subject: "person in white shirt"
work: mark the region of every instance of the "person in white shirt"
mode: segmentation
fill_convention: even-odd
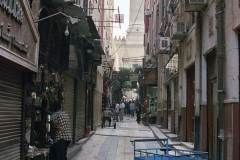
[[[122,99],[119,106],[119,115],[120,121],[123,121],[123,117],[124,113],[125,105]]]
[[[119,117],[118,119],[119,113],[119,105],[120,104],[116,103],[115,110],[116,122],[119,122]]]

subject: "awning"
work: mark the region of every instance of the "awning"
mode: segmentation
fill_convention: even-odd
[[[88,20],[80,20],[80,21],[77,25],[77,29],[79,32],[79,34],[84,35],[88,37],[92,35],[90,35],[89,27],[87,21]]]
[[[95,45],[95,51],[100,55],[105,55],[104,50],[103,52],[102,46],[98,45]]]
[[[97,30],[94,22],[92,18],[92,16],[86,16],[88,24],[89,24],[90,33],[92,38],[95,39],[100,39],[101,38]]]
[[[86,16],[85,12],[84,12],[82,7],[78,5],[74,4],[70,5],[64,5],[63,7],[59,7],[56,9],[60,12],[66,13],[65,14],[70,16],[73,17],[77,18],[81,20],[86,20]]]
[[[102,59],[101,56],[97,54],[93,54],[92,57],[92,61],[96,63],[99,62],[100,64]]]
[[[90,32],[88,23],[85,12],[84,12],[82,7],[78,5],[72,4],[68,4],[70,5],[65,5],[62,7],[57,7],[57,9],[58,11],[63,13],[69,16],[75,18],[77,18],[81,21],[76,24],[72,24],[75,25],[77,29],[80,33],[81,34],[86,36],[90,36]],[[57,1],[56,4],[58,1],[59,0],[55,0],[52,2]],[[63,1],[65,0],[60,0]]]

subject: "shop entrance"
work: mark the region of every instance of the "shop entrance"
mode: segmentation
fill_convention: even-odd
[[[12,159],[22,159],[20,158],[21,152],[21,142],[22,134],[23,130],[21,124],[22,124],[22,120],[23,96],[23,74],[24,73],[19,70],[1,62],[0,65],[0,89],[1,87],[0,96],[0,129],[1,127],[0,136],[1,134],[0,143],[0,153],[1,159],[9,159],[10,156],[11,158]]]
[[[187,70],[187,135],[186,140],[189,142],[194,142],[194,128],[195,104],[195,66],[193,66]]]
[[[209,153],[209,159],[217,159],[217,115],[218,111],[217,110],[217,83],[216,64],[217,66],[216,59],[216,55],[214,52],[208,55],[207,58],[207,150]]]
[[[171,94],[171,84],[170,82],[167,86],[167,117],[168,121],[167,126],[168,130],[171,131],[171,104],[172,106],[171,101],[172,101]]]

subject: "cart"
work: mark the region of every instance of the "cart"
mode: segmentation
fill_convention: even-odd
[[[109,117],[107,116],[102,116],[102,128],[109,127],[114,127],[112,128],[116,129],[116,117],[117,116],[113,115]],[[109,124],[108,118],[111,118],[111,123]]]
[[[132,144],[134,148],[134,160],[208,160],[208,152],[204,152],[188,150],[182,150],[174,148],[170,148],[168,145],[168,139],[138,139],[136,140],[132,140],[130,141]],[[137,142],[149,142],[151,141],[155,141],[160,142],[161,145],[162,143],[162,147],[156,148],[137,148],[136,145]]]

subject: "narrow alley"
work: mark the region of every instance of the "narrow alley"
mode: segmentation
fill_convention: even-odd
[[[136,121],[136,117],[124,116],[124,120],[120,122],[117,122],[117,126],[115,130],[113,127],[99,128],[96,131],[86,142],[82,147],[81,151],[71,160],[133,160],[134,158],[133,151],[133,147],[130,141],[130,140],[150,138],[154,138],[154,135],[150,127],[148,126],[143,125],[142,123],[138,124]],[[156,146],[157,148],[158,143],[156,142],[150,142],[143,144],[143,148]]]
[[[61,0],[0,0],[0,160],[124,160],[152,160],[164,156],[172,160],[182,159],[199,160],[240,160],[240,80],[240,0]],[[110,121],[114,117],[120,120],[111,127],[101,127],[102,121],[106,119]],[[137,113],[138,118],[125,115]],[[138,123],[141,116],[143,121]]]

